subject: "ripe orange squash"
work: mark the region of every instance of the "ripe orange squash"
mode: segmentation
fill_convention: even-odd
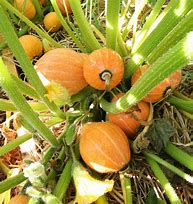
[[[172,74],[167,78],[165,79],[150,92],[147,96],[143,98],[143,101],[150,102],[154,103],[160,100],[164,97],[165,92],[167,89],[168,88],[175,89],[180,83],[182,78],[182,74],[181,70],[178,70]],[[144,73],[149,69],[149,65],[144,65],[142,66],[136,70],[131,79],[131,84],[133,85],[141,76]]]
[[[62,25],[58,18],[56,13],[55,12],[51,12],[47,14],[44,18],[43,22],[46,30],[50,32],[55,32],[59,30],[62,26]]]
[[[29,197],[25,195],[18,195],[14,196],[10,201],[9,204],[28,204],[29,200]]]
[[[24,35],[20,37],[19,40],[23,47],[30,60],[34,58],[36,56],[40,56],[42,54],[43,50],[43,45],[40,39],[35,36],[31,35]]]
[[[65,17],[66,15],[66,11],[64,6],[64,2],[65,2],[67,11],[68,11],[68,14],[71,14],[72,12],[71,6],[70,5],[69,0],[58,0],[56,1],[61,12]]]
[[[84,76],[88,84],[93,87],[100,90],[105,90],[107,87],[107,80],[109,80],[109,87],[107,88],[111,89],[118,85],[121,81],[123,77],[124,71],[124,66],[123,61],[119,54],[112,50],[107,48],[103,48],[93,51],[84,62]]]
[[[32,1],[33,0],[15,0],[14,2],[14,6],[29,19],[30,19],[30,20],[34,18],[36,14],[36,10],[34,5]]]
[[[93,123],[88,123],[83,126],[80,133],[80,153],[84,161],[88,166],[96,171],[101,173],[116,172],[122,169],[130,160],[130,146],[127,137],[120,127],[110,122],[91,122]]]
[[[46,53],[39,59],[35,65],[36,68],[47,80],[52,81],[59,83],[68,90],[69,94],[73,95],[77,93],[88,85],[85,80],[83,74],[83,58],[80,54],[76,52],[71,49],[65,48],[57,48],[52,50],[51,50]]]
[[[137,131],[141,124],[141,121],[147,121],[150,111],[150,107],[148,103],[142,101],[138,103],[137,106],[132,108],[126,112],[118,113],[117,114],[109,113],[107,115],[107,119],[111,122],[119,126],[125,133],[129,138],[133,138],[136,135]],[[112,99],[112,102],[114,102],[124,95],[124,93],[120,93]]]

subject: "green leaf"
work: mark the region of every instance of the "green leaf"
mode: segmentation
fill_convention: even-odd
[[[169,121],[163,118],[159,118],[161,119],[155,119],[153,123],[148,130],[146,134],[146,136],[150,141],[151,146],[156,152],[160,152],[167,144],[169,142],[169,138],[176,132],[176,129],[173,127],[172,126]]]
[[[76,124],[73,123],[69,125],[66,130],[65,136],[65,140],[67,144],[67,145],[71,145],[73,143],[76,133]]]
[[[158,198],[155,193],[153,189],[151,189],[148,194],[146,201],[145,199],[145,204],[166,204],[166,202],[165,201]]]

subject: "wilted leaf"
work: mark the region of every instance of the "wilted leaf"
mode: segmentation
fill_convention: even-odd
[[[101,196],[106,193],[112,190],[114,183],[114,181],[112,180],[107,180],[107,179],[103,181],[99,180],[96,179],[91,176],[84,167],[77,162],[75,163],[74,164],[73,173],[73,177],[76,189],[76,198],[74,203],[83,204],[89,204],[95,201]]]
[[[161,118],[159,119],[155,119],[154,121],[148,130],[146,134],[146,136],[150,142],[152,149],[156,151],[158,153],[160,152],[162,148],[166,146],[168,142],[170,137],[176,132],[176,129],[173,127],[172,126],[168,120]]]

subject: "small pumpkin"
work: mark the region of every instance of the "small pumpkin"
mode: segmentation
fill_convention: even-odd
[[[80,135],[80,152],[81,156],[86,164],[91,168],[98,172],[103,173],[116,172],[122,169],[130,160],[130,146],[127,137],[120,127],[110,122],[92,122],[84,125],[81,130]]]
[[[65,3],[67,11],[68,11],[68,14],[71,14],[72,12],[71,6],[70,5],[69,0],[58,0],[56,1],[61,12],[65,17],[66,15],[66,11],[64,6],[64,2]]]
[[[104,48],[103,48],[93,51],[84,62],[84,67],[83,72],[84,70],[84,76],[88,84],[93,87],[100,90],[104,90],[108,88],[111,89],[118,85],[121,81],[123,77],[124,71],[124,66],[123,61],[119,54],[113,50],[112,49]]]
[[[44,18],[43,22],[46,30],[51,32],[55,32],[59,30],[62,26],[62,25],[58,18],[56,13],[55,12],[51,12],[47,14]]]
[[[150,102],[154,103],[160,100],[164,97],[165,92],[167,89],[168,88],[174,89],[179,86],[180,83],[182,78],[182,74],[181,70],[180,70],[175,71],[175,72],[165,79],[158,85],[154,88],[153,89],[147,96],[143,98],[143,101]],[[131,84],[133,85],[141,76],[142,75],[149,69],[149,65],[144,65],[142,66],[136,70],[131,79]]]
[[[24,35],[20,37],[19,40],[24,49],[30,60],[34,58],[36,56],[40,56],[42,54],[43,50],[43,45],[41,40],[35,36],[31,35]]]
[[[36,14],[36,10],[34,5],[32,1],[33,0],[15,0],[14,2],[14,6],[29,19],[30,19],[30,20],[34,18]]]
[[[134,107],[130,109],[125,112],[115,114],[111,113],[108,113],[107,115],[107,119],[111,122],[119,126],[125,133],[129,138],[133,138],[137,133],[137,129],[140,127],[141,123],[141,121],[147,121],[150,111],[150,107],[148,103],[141,101]],[[119,94],[115,96],[112,100],[112,102],[114,102],[120,98],[125,94],[123,93],[119,93]]]
[[[51,50],[46,53],[39,59],[35,65],[37,71],[41,73],[47,80],[56,82],[60,84],[67,89],[70,95],[73,95],[77,93],[88,85],[85,80],[83,74],[83,57],[78,53],[68,48],[58,48]]]
[[[10,204],[28,204],[30,198],[28,196],[24,195],[17,195],[12,198],[11,199],[9,203]]]

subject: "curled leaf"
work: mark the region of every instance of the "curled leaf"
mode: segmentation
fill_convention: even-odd
[[[77,162],[75,163],[74,164],[73,173],[73,177],[76,189],[76,198],[74,203],[83,204],[89,204],[96,201],[99,197],[112,190],[114,183],[114,181],[113,180],[109,180],[107,179],[103,181],[99,180],[96,179],[91,176],[84,167]]]

